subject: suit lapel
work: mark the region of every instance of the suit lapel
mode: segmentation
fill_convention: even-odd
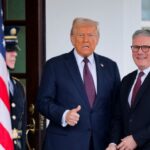
[[[105,77],[104,73],[105,67],[104,63],[100,61],[100,60],[96,54],[94,54],[95,61],[96,65],[97,79],[97,93],[96,98],[94,103],[93,108],[98,105],[96,104],[99,102],[99,98],[101,95],[100,94],[104,93],[102,92],[103,90],[102,85],[104,85],[103,82],[105,80],[104,77]]]
[[[86,107],[90,108],[87,97],[85,91],[82,79],[80,73],[75,57],[73,51],[71,51],[67,56],[66,54],[65,63],[66,64],[69,74],[70,72],[70,75],[73,81],[75,86],[77,87],[79,94],[81,97],[82,100],[83,98],[83,103]]]
[[[137,107],[136,106],[139,102],[141,99],[141,98],[144,94],[144,93],[148,86],[150,86],[150,72],[145,79],[139,90],[139,92],[138,92],[136,97],[135,104],[133,107]]]
[[[105,77],[106,77],[106,72],[107,74],[106,69],[107,71],[105,64],[102,59],[99,58],[99,55],[98,57],[95,53],[94,56],[96,65],[97,81],[97,93],[95,101],[93,107],[94,109],[97,105],[98,107],[98,103],[103,103],[102,98],[99,97],[103,97],[103,93],[105,96],[105,85],[109,86],[108,85],[106,82],[107,82],[107,81]],[[101,102],[100,100],[101,98]]]
[[[123,103],[126,103],[122,105],[125,106],[126,106],[129,111],[130,111],[131,107],[129,104],[128,99],[132,86],[136,77],[137,71],[134,72],[130,75],[132,76],[129,76],[127,81],[125,81],[125,86],[123,83],[123,87],[124,87],[122,91],[124,92],[121,94],[121,95],[122,99],[121,97]]]

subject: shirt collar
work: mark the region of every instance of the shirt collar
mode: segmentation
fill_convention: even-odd
[[[84,58],[84,57],[78,54],[75,48],[74,50],[74,54],[77,61],[77,63],[82,63]],[[92,64],[96,61],[94,61],[94,57],[93,52],[91,55],[87,57],[90,63]]]
[[[147,68],[143,70],[143,71],[146,76],[147,76],[150,71],[150,67]],[[138,74],[141,70],[138,69]]]

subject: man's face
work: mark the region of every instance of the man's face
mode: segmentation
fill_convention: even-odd
[[[6,51],[6,63],[8,67],[8,68],[13,70],[15,68],[16,58],[17,56],[17,52],[15,51],[9,51],[11,52]]]
[[[132,51],[132,56],[135,63],[140,70],[146,69],[146,68],[150,67],[150,48],[147,52],[143,52],[141,48],[136,52]],[[138,46],[142,46],[142,45],[146,46],[150,46],[150,37],[141,35],[137,36],[133,39],[132,44],[133,45]]]
[[[87,57],[93,53],[95,49],[97,44],[98,44],[99,36],[97,32],[96,26],[95,26],[91,24],[79,24],[81,25],[77,25],[75,29],[73,31],[73,35],[71,35],[71,40],[73,45],[76,49],[79,55],[84,56],[82,57]]]

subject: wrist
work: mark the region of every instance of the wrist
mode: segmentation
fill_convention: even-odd
[[[117,147],[117,144],[114,143],[110,143],[109,146]]]

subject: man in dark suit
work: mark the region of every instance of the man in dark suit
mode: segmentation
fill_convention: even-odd
[[[150,110],[150,30],[142,29],[144,30],[138,30],[133,34],[132,39],[132,47],[131,45],[133,59],[138,69],[129,74],[123,78],[120,90],[120,97],[118,101],[118,105],[116,107],[116,112],[114,116],[114,121],[112,130],[111,135],[111,142],[108,147],[107,150],[150,150],[150,116],[149,118]]]
[[[10,97],[11,111],[11,120],[13,133],[11,134],[13,135],[14,147],[15,150],[25,150],[25,144],[26,120],[26,103],[24,87],[23,86],[19,80],[20,79],[18,79],[10,75],[10,79],[9,77],[8,81]],[[14,70],[16,61],[16,59],[18,52],[20,49],[18,45],[17,32],[18,34],[19,28],[14,26],[13,26],[9,26],[5,28],[5,34],[6,50],[6,60],[7,68],[10,70]]]
[[[47,128],[45,140],[44,141],[43,150],[104,150],[108,142],[108,136],[111,118],[112,107],[120,81],[120,77],[119,75],[118,68],[115,62],[107,58],[94,53],[95,48],[98,43],[100,34],[98,27],[98,22],[85,18],[76,18],[73,23],[70,36],[74,49],[70,52],[53,58],[47,61],[46,65],[45,65],[42,77],[37,100],[37,107],[40,113],[41,113],[48,119],[50,119],[50,123]]]

